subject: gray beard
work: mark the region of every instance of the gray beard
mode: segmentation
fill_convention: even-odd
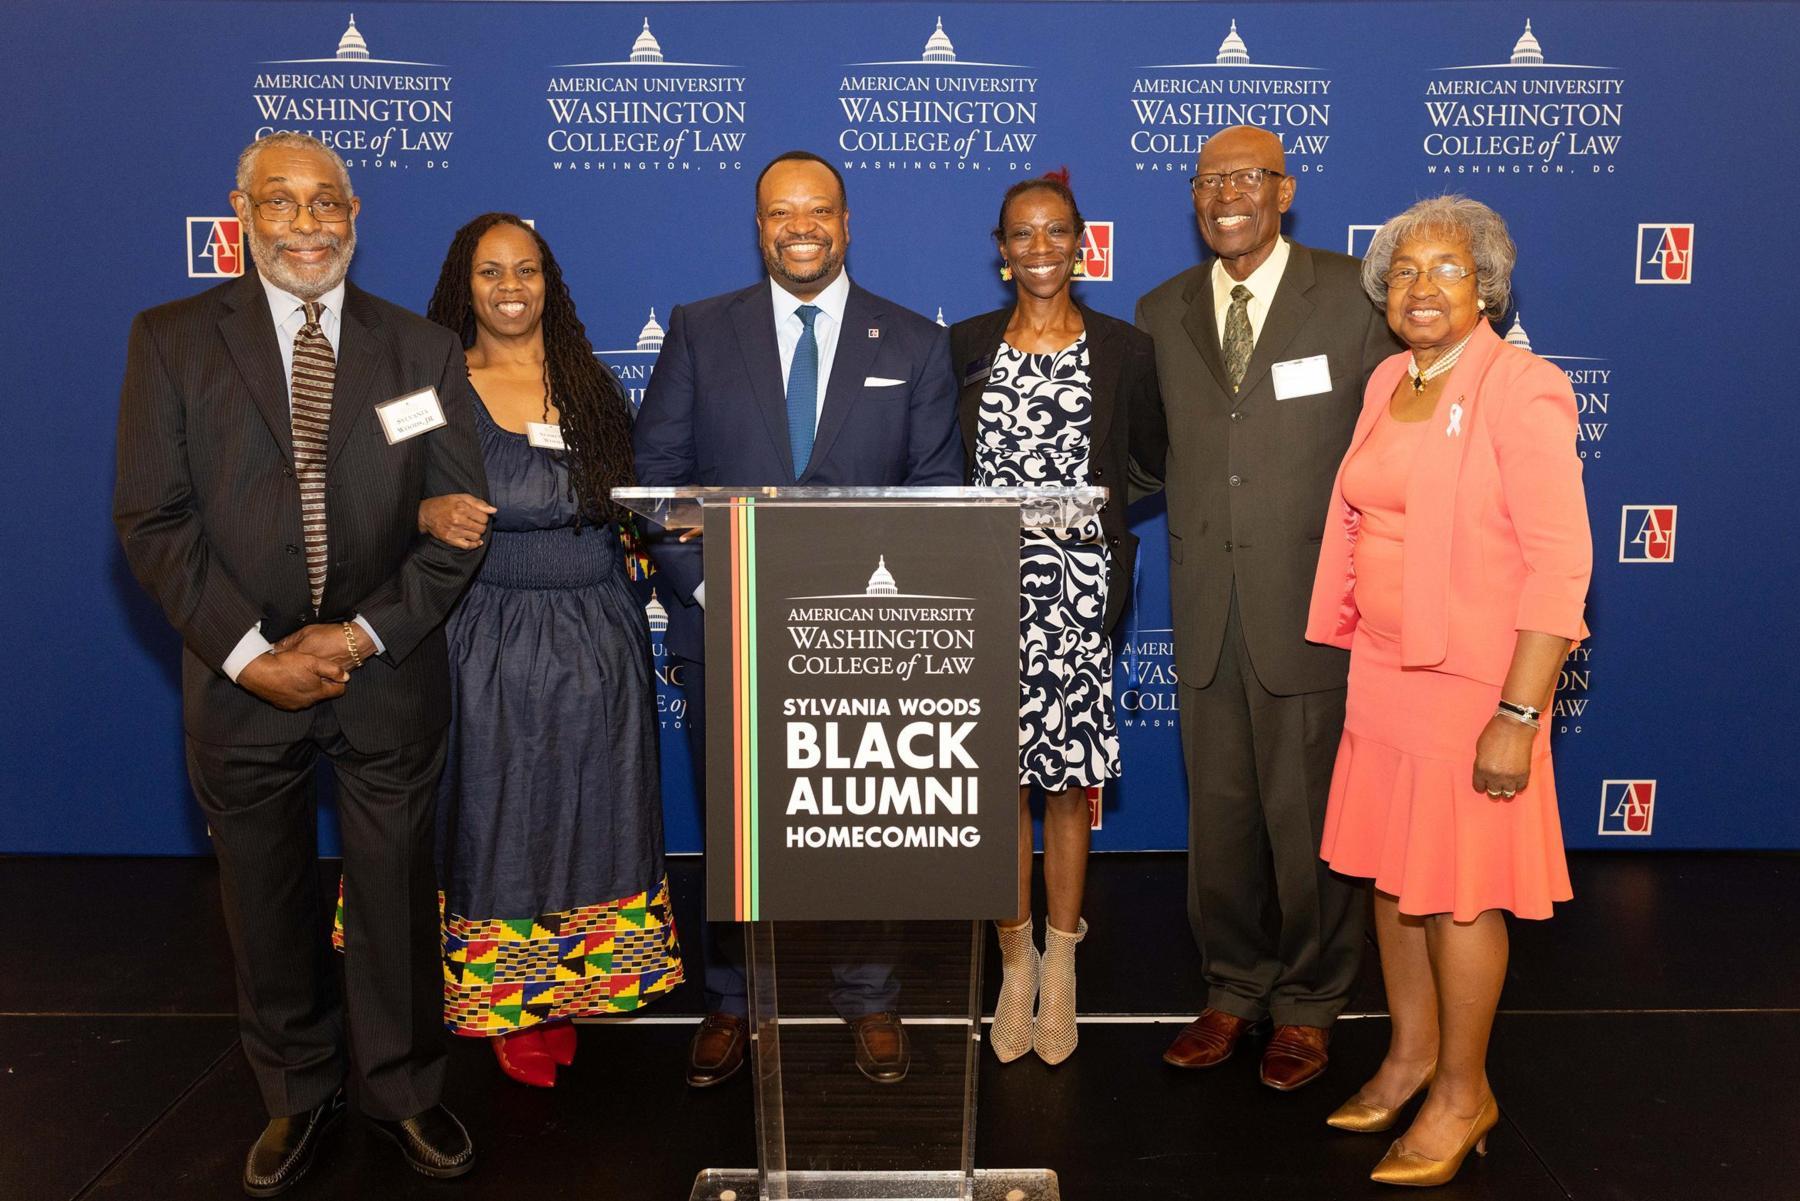
[[[252,227],[249,237],[253,258],[261,274],[278,288],[304,301],[315,300],[329,292],[345,279],[357,243],[353,221],[346,223],[346,233],[340,237],[335,256],[329,260],[323,276],[301,275],[283,262],[277,248],[282,239],[261,236]]]

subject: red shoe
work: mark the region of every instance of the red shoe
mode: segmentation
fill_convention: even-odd
[[[542,1027],[541,1044],[544,1051],[557,1065],[566,1067],[571,1065],[575,1057],[578,1045],[577,1031],[572,1021],[560,1021]]]
[[[517,1031],[506,1035],[491,1037],[490,1042],[502,1072],[518,1083],[532,1087],[549,1088],[555,1086],[556,1062],[539,1047],[533,1045],[537,1040],[535,1031]]]

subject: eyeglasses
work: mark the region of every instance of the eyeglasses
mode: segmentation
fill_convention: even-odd
[[[1248,193],[1259,189],[1267,177],[1283,177],[1283,173],[1266,167],[1250,167],[1223,174],[1217,173],[1197,174],[1190,178],[1190,187],[1195,194],[1222,192],[1225,181],[1229,179],[1235,190],[1241,193]]]
[[[1440,263],[1423,272],[1411,267],[1392,268],[1379,277],[1390,290],[1409,288],[1423,274],[1440,286],[1448,287],[1458,283],[1466,277],[1476,274],[1475,270],[1453,263]]]
[[[250,202],[263,220],[273,223],[289,223],[296,219],[301,210],[309,211],[314,220],[321,224],[333,224],[345,222],[349,219],[351,208],[350,202],[334,199],[319,199],[307,204],[300,204],[285,197]]]

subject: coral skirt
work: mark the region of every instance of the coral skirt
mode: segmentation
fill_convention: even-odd
[[[1513,799],[1491,798],[1472,784],[1476,740],[1495,712],[1500,686],[1433,671],[1400,668],[1397,645],[1360,625],[1354,636],[1343,734],[1334,769],[1320,854],[1335,872],[1372,879],[1377,890],[1398,897],[1400,912],[1413,915],[1448,913],[1457,921],[1471,920],[1487,909],[1502,909],[1522,918],[1548,918],[1554,903],[1572,898],[1562,840],[1547,729],[1536,736],[1528,784]]]

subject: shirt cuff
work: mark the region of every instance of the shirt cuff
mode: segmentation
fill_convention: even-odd
[[[695,603],[704,610],[705,606],[705,582],[701,581],[694,591],[693,598]]]
[[[253,626],[248,630],[222,664],[221,671],[235,684],[239,675],[252,659],[271,650],[271,645],[263,635],[259,626]]]
[[[365,633],[375,649],[377,655],[385,653],[385,646],[372,627],[362,615],[356,614],[353,619],[356,625]]]

